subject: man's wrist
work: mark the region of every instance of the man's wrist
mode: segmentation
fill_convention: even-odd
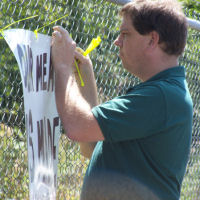
[[[65,64],[59,64],[59,66],[53,69],[55,69],[55,74],[60,77],[66,77],[70,76],[73,72],[72,67]]]

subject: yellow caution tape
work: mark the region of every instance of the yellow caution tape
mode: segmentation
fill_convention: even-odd
[[[70,14],[67,14],[55,20],[50,23],[43,26],[35,30],[34,31],[36,38],[38,38],[38,31],[44,28],[45,27],[50,25],[56,22],[57,21],[61,20],[63,18],[68,16]]]
[[[25,18],[19,20],[7,25],[1,29],[0,28],[0,33],[1,33],[3,37],[4,35],[3,30],[7,29],[8,27],[12,26],[12,25],[17,23],[23,21],[33,18],[38,17],[38,15],[33,15],[35,16],[32,16]],[[1,38],[2,38],[2,37],[1,36]]]

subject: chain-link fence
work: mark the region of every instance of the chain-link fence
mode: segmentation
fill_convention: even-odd
[[[15,24],[12,28],[22,28],[32,30],[42,27],[62,16],[67,15],[66,17],[56,23],[69,30],[76,42],[81,48],[85,49],[93,37],[100,35],[103,41],[96,51],[91,54],[91,59],[93,60],[100,102],[103,102],[116,96],[124,93],[129,86],[138,83],[138,79],[132,77],[121,67],[121,63],[118,57],[117,49],[113,44],[114,39],[116,38],[119,30],[119,20],[118,13],[119,5],[101,0],[37,0],[33,1],[29,0],[0,0],[0,29],[13,22],[26,17],[38,14],[39,17]],[[21,80],[19,70],[14,56],[4,40],[0,39],[0,199],[28,199],[29,194],[28,189],[29,182],[28,173],[27,149],[23,105],[23,96]],[[199,52],[200,46],[200,32],[196,30],[190,29],[189,33],[187,46],[184,55],[180,58],[180,63],[186,67],[188,84],[194,103],[194,113],[193,136],[191,153],[182,189],[181,200],[200,200],[200,135],[199,131],[200,125],[200,60]],[[60,138],[59,152],[58,175],[57,199],[61,199],[74,200],[79,199],[80,190],[85,171],[89,162],[80,156],[78,145],[68,140],[64,134]],[[186,10],[186,13],[189,18],[199,20],[200,14]],[[52,25],[39,30],[41,33],[52,34]],[[115,1],[117,4],[121,1]]]

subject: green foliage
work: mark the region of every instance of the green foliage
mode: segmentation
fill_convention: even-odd
[[[200,1],[198,0],[180,0],[183,4],[183,6],[191,11],[192,10],[193,11],[200,12]]]
[[[15,198],[19,199],[26,198],[28,199],[28,192],[27,194],[28,186],[28,170],[27,166],[28,162],[27,161],[26,142],[26,138],[18,128],[13,128],[0,124],[0,138],[1,136],[0,145],[0,164],[1,162],[0,169],[0,199],[6,199],[15,197]]]
[[[184,180],[182,187],[182,193],[181,200],[198,200],[200,196],[200,187],[199,183],[200,171],[199,167],[200,165],[200,157],[199,152],[200,148],[196,148],[194,146],[191,150],[190,162],[188,164],[187,172],[185,177]]]

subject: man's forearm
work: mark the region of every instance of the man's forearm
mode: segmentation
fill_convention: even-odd
[[[67,95],[68,92],[70,94],[74,96],[72,97],[76,97],[73,93],[77,90],[79,90],[80,94],[75,99],[80,98],[80,95],[90,102],[90,104],[91,108],[97,104],[97,95],[96,84],[94,79],[94,75],[92,75],[86,80],[87,79],[84,80],[85,86],[81,87],[79,83],[77,86],[77,83],[74,76],[73,78],[72,76],[67,79],[66,77],[61,77],[63,76],[58,74],[57,76],[56,74],[56,96],[57,108],[62,121],[65,126],[64,125],[66,132],[68,129],[69,123],[71,123],[71,122],[67,120],[67,115],[70,113],[64,113],[66,112],[70,112],[70,108],[66,108],[69,106],[67,101],[70,101],[71,96]],[[93,152],[96,142],[79,142],[80,148],[80,152],[84,157],[89,158],[90,158]],[[90,88],[88,91],[87,87],[89,83],[90,84]],[[78,75],[76,78],[78,79]],[[69,91],[67,90],[71,90],[71,92]]]
[[[92,69],[89,73],[86,73],[88,75],[83,77],[84,78],[84,82],[85,86],[83,87],[80,86],[80,83],[78,74],[76,72],[76,79],[78,83],[79,89],[81,94],[89,103],[91,107],[91,108],[97,105],[98,104],[97,89],[96,83],[93,71]],[[81,155],[87,158],[91,158],[93,151],[96,145],[96,142],[79,142],[80,150]],[[85,73],[81,73],[83,74],[81,75],[85,75]]]
[[[90,108],[86,101],[83,98],[79,92],[79,89],[76,83],[75,79],[72,75],[67,78],[62,74],[56,74],[55,83],[55,87],[56,103],[58,112],[65,130],[67,134],[79,123],[81,123],[81,113],[83,109],[86,112],[85,110],[90,110]],[[84,103],[84,108],[83,106],[81,107]]]

